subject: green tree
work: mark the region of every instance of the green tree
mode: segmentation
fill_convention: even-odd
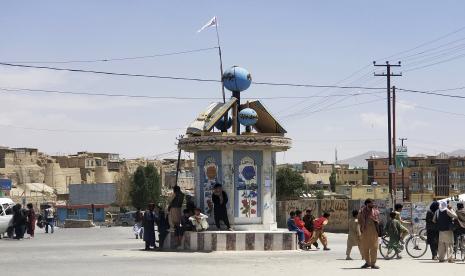
[[[130,194],[132,205],[137,208],[141,208],[146,207],[149,202],[149,196],[148,191],[147,180],[145,175],[145,171],[143,166],[139,166],[134,173],[134,174],[132,178],[132,188]]]
[[[329,178],[330,186],[330,190],[333,192],[337,191],[336,190],[337,179],[337,175],[336,172],[333,171],[330,176]]]
[[[315,195],[316,198],[319,199],[324,199],[324,190],[316,190]]]
[[[285,200],[294,198],[298,198],[305,190],[306,192],[305,185],[305,181],[303,177],[297,172],[289,168],[282,168],[277,171],[276,181],[277,187],[277,196],[278,200]]]
[[[160,201],[161,191],[160,176],[157,169],[153,164],[150,164],[144,168],[145,175],[146,179],[146,183],[148,196],[148,199],[150,202],[157,203]]]

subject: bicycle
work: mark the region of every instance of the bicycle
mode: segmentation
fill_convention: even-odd
[[[385,235],[381,237],[381,240],[379,246],[379,251],[381,255],[384,259],[389,260],[393,258],[398,254],[400,254],[404,249],[404,247],[400,242],[396,244],[390,242],[389,237]]]
[[[407,254],[413,258],[419,258],[426,254],[428,246],[426,234],[426,229],[419,230],[419,234],[411,233],[410,233],[405,242]]]
[[[427,241],[426,233],[426,229],[421,229],[418,234],[413,233],[413,231],[409,233],[409,234],[405,240],[405,245],[399,243],[398,245],[390,244],[389,237],[385,236],[381,237],[381,241],[379,247],[379,252],[384,258],[388,260],[393,258],[397,254],[401,253],[405,249],[408,255],[413,258],[419,258],[426,254],[428,246]]]

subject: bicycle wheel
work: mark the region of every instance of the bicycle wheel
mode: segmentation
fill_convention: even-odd
[[[426,253],[428,244],[426,238],[422,236],[416,235],[409,237],[406,242],[406,248],[407,254],[413,258],[419,258],[423,256]]]
[[[381,255],[384,259],[388,260],[392,259],[395,255],[396,253],[394,249],[395,248],[391,248],[388,246],[389,242],[389,238],[387,237],[382,237],[381,240],[381,242],[379,246],[379,251]]]
[[[425,238],[426,240],[427,234],[426,228],[424,228],[420,230],[418,234],[420,236]]]

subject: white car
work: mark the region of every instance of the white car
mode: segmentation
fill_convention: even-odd
[[[12,207],[15,205],[13,201],[9,198],[0,198],[0,238],[2,237],[4,233],[6,233],[10,222],[12,218]]]

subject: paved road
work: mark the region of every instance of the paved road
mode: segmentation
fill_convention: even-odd
[[[449,276],[463,274],[465,270],[465,263],[450,264],[446,263],[440,264],[429,259],[429,254],[420,260],[414,260],[405,255],[402,260],[380,261],[381,270],[360,270],[359,267],[364,263],[360,260],[348,261],[344,260],[346,234],[330,234],[329,238],[332,250],[328,252],[319,251],[271,252],[225,252],[205,253],[147,252],[139,250],[144,247],[142,242],[131,237],[131,228],[114,227],[112,228],[76,229],[59,229],[52,235],[39,232],[34,239],[27,239],[20,241],[4,239],[0,241],[0,276],[29,275],[68,275],[188,275],[233,275],[238,276],[255,275],[297,275],[301,274],[322,275],[378,275],[406,275],[420,276],[440,274]],[[353,257],[361,258],[358,254]]]

